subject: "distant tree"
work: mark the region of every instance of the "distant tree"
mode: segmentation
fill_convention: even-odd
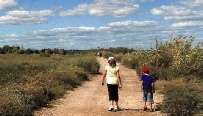
[[[59,49],[58,48],[54,48],[53,51],[54,54],[59,54]]]
[[[66,53],[64,49],[60,49],[59,52],[59,54],[63,55],[67,54]]]
[[[0,54],[4,53],[3,52],[3,49],[1,47],[0,49]]]
[[[34,53],[33,50],[32,51],[29,47],[26,51],[25,49],[25,53],[29,55],[30,54]]]
[[[19,54],[24,54],[26,52],[24,50],[20,49],[18,49],[17,52]]]
[[[40,52],[43,53],[44,53],[46,49],[41,49]]]
[[[12,47],[8,46],[10,45],[6,45],[4,46],[3,47],[3,51],[4,55],[6,53],[12,53]]]
[[[52,50],[48,48],[48,49],[45,50],[45,54],[53,54],[53,51]]]
[[[39,50],[35,50],[34,53],[36,54],[40,54]]]
[[[18,46],[13,46],[12,49],[12,53],[18,53],[18,50],[20,50],[20,47]]]

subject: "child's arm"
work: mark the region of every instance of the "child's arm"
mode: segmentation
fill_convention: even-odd
[[[107,73],[107,71],[106,69],[103,73],[102,80],[102,85],[104,85],[105,78]]]
[[[155,83],[153,81],[151,84],[152,88],[152,92],[155,93]]]
[[[141,88],[141,93],[143,90],[143,80],[141,80],[141,86],[140,84]]]
[[[123,87],[122,86],[122,84],[119,71],[118,69],[117,73],[117,77],[119,81],[119,88]]]

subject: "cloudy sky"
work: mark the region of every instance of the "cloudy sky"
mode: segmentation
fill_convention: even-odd
[[[85,49],[91,49],[115,47],[125,47],[137,49],[149,49],[155,45],[155,38],[161,42],[167,41],[171,39],[171,37],[178,37],[179,35],[188,36],[195,36],[195,42],[197,43],[203,41],[203,0],[0,0],[0,47],[6,45],[13,46],[24,46],[24,48],[40,49],[47,48],[78,49],[84,50]]]

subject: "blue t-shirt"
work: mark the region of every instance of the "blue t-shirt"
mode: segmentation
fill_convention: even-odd
[[[152,88],[151,83],[154,83],[155,82],[154,78],[150,75],[144,75],[144,73],[141,77],[141,79],[143,82],[143,90],[146,91],[152,91]]]

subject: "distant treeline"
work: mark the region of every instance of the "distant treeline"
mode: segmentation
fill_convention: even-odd
[[[130,53],[136,50],[132,49],[131,49],[124,47],[111,48],[111,47],[107,49],[101,48],[98,47],[98,49],[82,50],[68,50],[57,48],[45,48],[40,50],[34,49],[29,49],[31,48],[25,49],[24,50],[22,45],[22,47],[16,46],[3,45],[5,46],[1,47],[0,48],[0,54],[14,53],[19,54],[37,54],[46,55],[57,54],[61,55],[72,54],[83,52],[83,53],[86,52],[93,51],[91,52],[106,51],[113,53],[120,53],[124,54],[126,53]]]
[[[14,46],[4,45],[6,46],[0,47],[0,54],[14,53],[21,54],[57,54],[64,55],[68,53],[71,54],[69,53],[75,52],[73,53],[80,52],[83,50],[67,50],[56,48],[50,49],[52,48],[47,48],[39,50],[35,49],[29,49],[31,48],[25,49],[22,48],[24,47]]]

